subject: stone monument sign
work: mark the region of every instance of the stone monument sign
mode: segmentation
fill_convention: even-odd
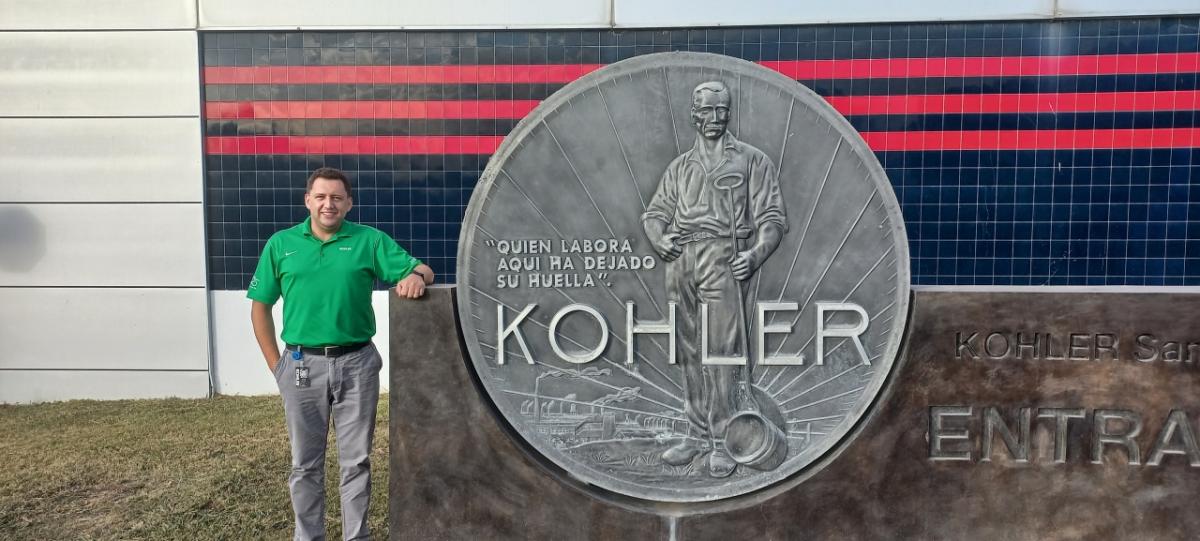
[[[740,60],[709,54],[664,53],[618,62],[567,85],[522,121],[496,152],[474,193],[461,234],[457,289],[435,288],[421,301],[392,302],[392,346],[390,532],[399,539],[652,539],[698,541],[741,539],[1192,539],[1200,537],[1200,521],[1192,503],[1200,487],[1200,293],[1194,290],[909,288],[907,241],[896,200],[875,157],[846,122],[819,97],[786,77]]]

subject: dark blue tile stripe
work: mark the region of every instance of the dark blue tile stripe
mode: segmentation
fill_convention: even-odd
[[[1200,18],[1190,16],[1173,18],[1071,20],[1047,22],[976,22],[876,25],[838,25],[738,28],[550,31],[308,32],[206,33],[204,44],[204,63],[209,66],[295,65],[502,64],[610,63],[637,55],[677,50],[719,53],[757,61],[781,60],[963,56],[1025,56],[1197,51],[1197,30]]]

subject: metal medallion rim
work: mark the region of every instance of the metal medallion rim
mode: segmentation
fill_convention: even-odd
[[[908,322],[910,295],[909,255],[905,225],[893,188],[877,158],[854,128],[821,97],[810,89],[779,73],[748,61],[719,54],[687,52],[665,52],[639,56],[602,67],[568,84],[541,103],[515,126],[492,155],[473,192],[465,213],[459,240],[457,266],[457,308],[460,314],[469,314],[473,296],[469,282],[471,249],[475,241],[476,228],[502,165],[507,162],[526,134],[574,97],[604,81],[654,68],[656,64],[667,59],[672,67],[698,68],[715,72],[750,73],[766,83],[797,94],[812,103],[824,104],[811,110],[836,130],[868,171],[867,179],[878,189],[894,240],[896,259],[895,317],[891,323],[886,348],[874,365],[881,373],[865,386],[854,406],[821,445],[808,448],[788,462],[800,464],[764,482],[761,476],[731,482],[723,488],[735,490],[717,496],[695,497],[693,489],[674,489],[649,487],[597,472],[581,462],[570,461],[546,452],[505,415],[496,394],[475,364],[485,358],[478,343],[466,329],[462,329],[469,364],[498,414],[525,446],[573,477],[604,490],[644,502],[699,503],[733,499],[778,487],[789,481],[809,476],[822,468],[860,433],[858,429],[876,408],[895,369]]]

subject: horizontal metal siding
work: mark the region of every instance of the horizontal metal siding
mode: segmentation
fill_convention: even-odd
[[[38,0],[33,1],[9,1],[0,3],[0,30],[75,30],[98,29],[193,29],[196,23],[195,0]]]
[[[67,116],[96,117],[199,116],[199,81],[196,33],[191,31],[163,32],[0,32],[0,72],[5,74],[0,80],[0,116],[17,117]]]
[[[207,370],[208,346],[204,330],[207,326],[207,307],[204,289],[48,288],[0,288],[0,306],[21,308],[0,310],[0,343],[5,344],[5,354],[0,356],[0,370],[89,369],[122,370]]]
[[[0,192],[6,202],[200,202],[202,197],[200,123],[194,118],[0,118],[0,170],[37,172],[33,175],[0,175]]]
[[[12,204],[0,203],[0,231],[6,233],[7,241],[0,255],[0,287],[57,287],[61,286],[84,287],[112,286],[125,287],[204,287],[205,281],[202,204]]]
[[[68,370],[2,370],[0,374],[0,403],[30,403],[82,399],[102,399],[165,398],[173,397],[186,398],[202,398],[208,395],[208,372],[203,370],[197,371],[134,371]]]
[[[522,27],[526,26],[555,27],[603,26],[609,23],[609,0],[566,1],[556,0],[501,1],[471,0],[403,0],[388,2],[361,0],[334,2],[311,0],[262,0],[254,2],[235,0],[202,0],[199,5],[200,28],[247,27],[343,27],[416,26],[473,27]]]
[[[981,20],[1045,18],[1052,14],[1054,2],[1050,0],[1013,0],[1006,2],[965,2],[953,0],[926,0],[918,2],[881,2],[877,0],[845,0],[834,2],[791,2],[784,0],[754,0],[740,3],[732,10],[728,3],[715,0],[663,1],[615,0],[615,27],[663,27],[803,24],[937,20]]]
[[[200,91],[195,0],[47,0],[38,2],[5,2],[0,8],[0,152],[0,168],[10,172],[0,182],[0,338],[7,353],[0,357],[0,402],[207,396],[209,392],[209,338],[204,253],[202,149],[199,114]]]
[[[757,0],[731,5],[713,0],[672,1],[616,0],[589,0],[585,2],[561,2],[541,0],[526,2],[472,0],[375,2],[367,0],[334,3],[305,0],[298,1],[270,0],[248,3],[235,0],[199,0],[199,25],[200,29],[311,28],[442,28],[449,29],[492,28],[553,28],[580,27],[675,28],[709,26],[939,21],[1050,19],[1058,17],[1125,16],[1198,13],[1200,8],[1193,0],[1151,0],[1133,3],[1114,0],[1017,0],[1010,2],[966,2],[947,0],[890,3],[873,0],[851,0],[839,2],[792,2],[784,0]]]
[[[1086,17],[1109,16],[1153,15],[1190,14],[1200,13],[1200,3],[1195,0],[1154,0],[1143,2],[1131,2],[1127,0],[1056,0],[1057,16],[1062,17]]]

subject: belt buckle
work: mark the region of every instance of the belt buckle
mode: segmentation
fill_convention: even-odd
[[[337,356],[336,354],[340,348],[340,346],[324,346],[323,351],[324,356],[329,357],[333,357]]]

